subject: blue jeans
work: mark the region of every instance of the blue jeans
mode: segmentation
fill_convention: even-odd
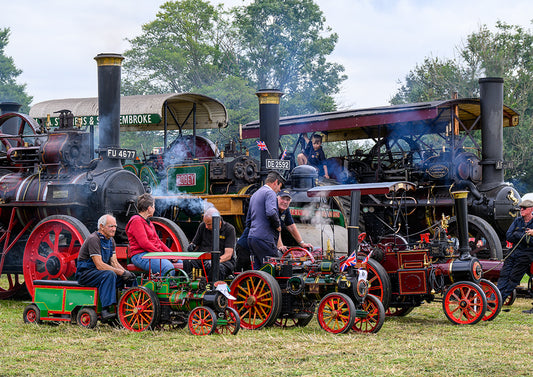
[[[80,285],[85,286],[97,287],[100,301],[103,308],[113,305],[117,303],[117,294],[116,296],[117,289],[124,287],[124,283],[121,276],[117,276],[113,271],[105,270],[89,269],[76,274],[76,277]],[[134,281],[128,285],[131,286],[135,286],[138,284]]]
[[[148,272],[150,269],[152,273],[159,273],[162,275],[166,275],[175,276],[175,271],[173,263],[167,259],[147,259],[141,258],[149,252],[144,252],[135,255],[131,257],[131,262],[137,267],[143,270]]]

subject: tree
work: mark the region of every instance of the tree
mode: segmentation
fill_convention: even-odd
[[[250,94],[259,89],[274,87],[285,92],[282,108],[283,114],[295,114],[335,110],[335,104],[332,95],[338,92],[340,83],[347,77],[341,74],[344,69],[341,65],[329,62],[325,59],[334,49],[338,36],[325,27],[323,14],[313,0],[257,0],[249,5],[225,11],[222,5],[215,7],[203,0],[181,0],[164,3],[155,20],[143,26],[143,34],[131,40],[131,49],[125,52],[123,94],[143,94],[192,91],[203,94],[215,91],[219,100],[226,104],[230,113],[249,114],[253,116],[249,119],[237,118],[238,123],[246,123],[257,118],[257,98]],[[238,93],[228,93],[238,81],[242,91]],[[240,105],[245,104],[252,106],[248,109],[233,108],[232,102]]]
[[[427,57],[423,64],[415,66],[414,70],[409,73],[405,78],[405,82],[391,99],[389,103],[394,104],[431,101],[438,99],[452,99],[455,92],[460,97],[474,97],[478,91],[478,84],[468,78],[466,73],[455,60]]]
[[[232,74],[235,70],[234,54],[227,39],[232,35],[221,15],[222,11],[220,7],[216,8],[203,0],[182,0],[163,4],[155,20],[143,26],[143,34],[130,40],[131,49],[125,52],[124,77],[124,94],[148,94],[168,92],[188,92],[213,83]]]
[[[342,74],[344,67],[340,64],[328,62],[325,58],[333,51],[338,38],[337,34],[331,32],[331,28],[325,28],[325,19],[319,7],[311,0],[255,0],[249,6],[238,7],[233,10],[236,27],[244,58],[240,61],[244,75],[260,88],[275,88],[285,93],[282,111],[286,114],[297,114],[330,111],[335,110],[335,103],[331,95],[338,93],[340,85],[347,77]]]
[[[23,72],[15,67],[13,58],[5,56],[5,48],[8,44],[10,32],[10,28],[5,28],[0,30],[0,101],[8,101],[17,102],[22,105],[21,111],[27,113],[29,112],[29,106],[33,99],[33,97],[26,95],[26,84],[17,84],[16,81],[17,77]]]
[[[504,130],[504,160],[514,162],[514,166],[506,171],[506,179],[513,181],[520,192],[533,191],[533,160],[529,157],[531,153],[529,144],[522,141],[528,140],[533,131],[533,34],[519,26],[514,26],[498,21],[493,32],[485,25],[480,26],[479,30],[469,35],[463,45],[457,47],[459,60],[440,60],[436,58],[426,58],[423,65],[418,65],[405,77],[405,82],[392,98],[391,103],[400,103],[449,99],[451,91],[457,91],[460,97],[479,96],[478,79],[482,77],[504,77],[504,103],[520,114],[520,126]]]

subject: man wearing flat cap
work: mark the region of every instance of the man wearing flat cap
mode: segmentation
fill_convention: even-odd
[[[519,203],[520,209],[520,216],[515,219],[509,228],[506,234],[507,241],[513,244],[511,252],[506,258],[503,266],[501,270],[497,285],[501,293],[503,302],[509,296],[520,282],[525,273],[529,270],[531,263],[533,263],[533,200],[524,200]],[[533,310],[531,310],[529,314],[533,314]]]

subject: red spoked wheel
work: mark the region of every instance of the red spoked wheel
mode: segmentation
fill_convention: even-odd
[[[84,241],[90,234],[85,225],[75,218],[67,215],[55,215],[46,218],[39,222],[33,230],[30,235],[24,251],[23,262],[24,279],[29,293],[33,296],[33,281],[39,279],[47,280],[52,279],[67,280],[76,272],[76,260],[80,248]]]
[[[206,335],[210,335],[216,330],[217,322],[216,314],[212,309],[208,307],[201,306],[193,309],[189,315],[188,322],[189,331],[193,335],[198,335],[202,336]]]
[[[490,321],[494,319],[500,313],[502,306],[502,299],[501,294],[498,288],[490,281],[485,279],[481,279],[479,284],[482,288],[484,292],[487,299],[487,311],[482,319],[484,321]]]
[[[76,322],[79,326],[91,329],[95,327],[98,319],[96,311],[92,308],[81,308],[77,314],[76,318]]]
[[[313,264],[315,261],[315,259],[309,250],[299,247],[292,247],[287,250],[281,257],[281,261],[284,261],[288,259],[295,260],[300,262],[311,261]]]
[[[461,281],[453,284],[446,292],[443,301],[443,309],[447,318],[454,324],[477,324],[483,317],[487,309],[487,300],[482,288],[476,284],[468,281]]]
[[[41,323],[40,316],[40,309],[35,304],[31,304],[25,307],[23,314],[23,319],[25,323],[32,323],[39,324]]]
[[[356,319],[356,311],[355,306],[350,297],[342,293],[334,292],[328,294],[320,301],[317,318],[320,325],[325,331],[336,334],[341,333],[345,333],[351,329]]]
[[[377,297],[382,303],[386,311],[388,309],[391,296],[391,284],[390,279],[384,267],[377,261],[371,258],[370,258],[367,265],[369,290],[368,293],[373,295]],[[358,257],[358,262],[362,261],[364,257]]]
[[[118,318],[123,327],[131,331],[140,332],[150,329],[154,329],[159,324],[161,308],[159,300],[154,292],[144,287],[135,287],[127,290],[121,297],[118,304]]]
[[[234,308],[229,307],[224,311],[224,320],[217,320],[217,324],[215,332],[218,334],[227,334],[236,335],[240,329],[240,317],[238,313]]]
[[[149,220],[153,223],[159,237],[172,251],[179,252],[186,251],[189,243],[185,234],[181,228],[177,224],[170,220],[166,218],[160,217],[153,217]]]
[[[276,320],[280,313],[281,309],[281,290],[279,285],[273,276],[263,271],[247,271],[237,276],[230,285],[230,292],[237,300],[231,300],[229,305],[238,311],[241,319],[241,327],[253,330],[272,325]]]
[[[22,274],[10,273],[0,275],[0,300],[8,299],[14,296],[25,289],[24,281],[20,282],[19,277],[23,276]]]
[[[380,300],[376,297],[372,295],[367,295],[365,299],[362,304],[362,310],[368,313],[365,318],[356,318],[352,329],[357,332],[370,333],[377,333],[381,328],[385,320],[385,310]]]

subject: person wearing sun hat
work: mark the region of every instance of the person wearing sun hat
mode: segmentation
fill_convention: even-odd
[[[509,228],[506,234],[507,241],[513,244],[511,252],[506,258],[503,266],[501,270],[497,285],[501,293],[503,303],[520,282],[525,273],[529,270],[531,263],[533,263],[533,200],[527,199],[519,202],[520,212],[520,216],[515,219]],[[533,310],[527,312],[533,315]]]

